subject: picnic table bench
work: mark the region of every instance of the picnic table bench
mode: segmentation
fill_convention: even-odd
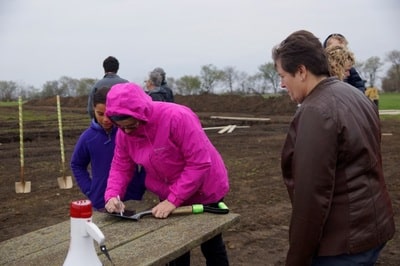
[[[232,212],[220,215],[207,213],[183,215],[172,215],[165,219],[156,219],[150,216],[144,217],[139,221],[127,220],[110,216],[104,213],[94,212],[91,221],[98,226],[105,236],[105,244],[112,260],[115,265],[163,265],[196,247],[216,235],[226,230],[231,226],[239,221],[239,215]],[[5,241],[0,242],[0,265],[62,265],[69,250],[70,238],[70,219],[58,224],[40,229]],[[99,245],[95,242],[96,251],[103,265],[112,265],[100,250]],[[151,207],[139,202],[132,202],[128,207],[133,208],[137,211],[145,210]]]

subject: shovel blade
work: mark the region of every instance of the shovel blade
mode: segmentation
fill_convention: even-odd
[[[71,176],[66,176],[64,177],[59,177],[57,178],[58,184],[60,189],[71,189],[73,186],[73,184]]]
[[[25,181],[27,182],[17,182],[15,183],[15,187],[16,193],[30,193],[31,191],[31,182],[29,181]]]
[[[137,221],[139,219],[135,216],[136,212],[135,210],[124,210],[123,214],[121,217],[120,213],[116,212],[111,213],[109,212],[104,208],[97,210],[100,212],[105,213],[111,216],[127,219],[133,220]]]

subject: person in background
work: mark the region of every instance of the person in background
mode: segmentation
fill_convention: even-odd
[[[377,107],[379,107],[379,93],[377,88],[373,86],[369,86],[371,87],[368,87],[365,93],[366,96],[373,102],[374,102]]]
[[[281,79],[281,88],[286,88],[292,100],[301,104],[291,122],[281,155],[281,165],[284,182],[287,188],[292,207],[289,231],[289,247],[285,265],[374,265],[386,242],[392,238],[395,232],[395,228],[392,205],[383,174],[381,148],[381,132],[379,116],[375,105],[350,85],[341,81],[336,77],[330,77],[330,71],[326,53],[318,38],[308,31],[302,30],[291,34],[272,50],[272,57],[277,71]]]
[[[196,204],[214,205],[223,200],[229,190],[229,183],[227,170],[220,154],[207,137],[196,114],[185,106],[152,100],[139,85],[131,83],[114,85],[107,96],[107,109],[106,114],[118,127],[116,147],[110,171],[105,195],[106,207],[107,211],[112,212],[124,211],[125,205],[118,202],[117,195],[124,194],[132,177],[129,173],[134,169],[135,165],[140,164],[146,169],[146,177],[145,181],[146,189],[158,196],[161,201],[152,210],[153,216],[157,218],[167,218],[173,210],[180,206]],[[222,266],[229,265],[225,246],[221,233],[201,245],[202,252],[206,259],[208,265]],[[190,253],[184,260],[174,265],[190,265]]]
[[[151,97],[153,101],[159,101],[166,102],[168,98],[168,94],[166,90],[162,87],[161,88],[162,77],[160,73],[158,72],[153,71],[149,73],[149,78],[145,81],[145,85],[146,93]]]
[[[145,83],[148,95],[150,95],[153,101],[174,102],[173,97],[172,90],[166,85],[165,76],[165,71],[161,68],[155,68],[149,75],[149,79]],[[169,262],[166,266],[190,265],[190,252],[188,252],[174,260]]]
[[[365,90],[365,82],[360,76],[356,69],[352,66],[349,71],[349,75],[345,80],[345,81],[358,89],[364,94]],[[334,34],[330,34],[324,41],[323,44],[324,48],[326,48],[330,46],[342,46],[347,48],[348,44],[348,42],[346,38],[341,34],[337,33],[332,33]]]
[[[97,89],[104,87],[112,88],[110,87],[116,84],[129,82],[128,81],[128,80],[122,78],[117,75],[117,73],[119,69],[119,62],[116,58],[112,56],[108,56],[103,62],[103,67],[105,74],[102,79],[98,80],[93,86],[88,96],[88,100],[87,111],[91,119],[95,118],[93,110],[93,96]]]
[[[345,47],[341,46],[335,46],[331,45],[333,46],[329,46],[324,50],[326,51],[330,69],[331,76],[336,76],[341,80],[345,80],[350,74],[350,70],[353,66],[355,63],[354,54]]]
[[[167,96],[166,101],[169,102],[174,102],[174,96],[172,90],[167,84],[166,78],[166,74],[163,68],[159,67],[157,67],[152,71],[160,73],[161,77],[162,77],[161,86],[167,92]]]
[[[92,203],[93,208],[99,210],[105,206],[104,195],[107,183],[108,174],[111,166],[111,162],[114,154],[115,141],[117,129],[105,114],[106,96],[110,88],[104,87],[97,90],[93,96],[93,108],[96,119],[92,119],[90,127],[81,134],[73,152],[70,165],[76,181],[82,192]],[[124,195],[123,200],[141,200],[145,190],[144,183],[145,173],[137,168],[135,172],[135,179],[129,185],[128,192]],[[88,170],[90,164],[91,175]]]

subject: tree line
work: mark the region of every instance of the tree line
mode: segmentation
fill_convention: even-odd
[[[250,75],[245,72],[238,70],[233,66],[228,66],[221,69],[212,64],[202,66],[199,75],[186,75],[176,79],[172,77],[167,78],[168,86],[173,90],[175,94],[186,95],[194,95],[206,93],[256,94],[277,93],[281,92],[280,83],[280,79],[276,71],[272,62],[268,62],[259,66],[257,71],[254,75]],[[98,79],[88,78],[77,79],[65,76],[63,76],[57,80],[49,81],[45,82],[41,88],[36,88],[32,86],[21,85],[13,81],[0,81],[0,101],[15,101],[19,95],[24,99],[32,99],[50,97],[57,95],[64,97],[75,97],[88,95],[91,88]],[[400,92],[400,50],[393,50],[388,53],[384,59],[374,56],[369,58],[364,62],[358,61],[355,67],[366,82],[366,86],[376,86],[378,80],[381,80],[381,90],[385,92]],[[383,76],[380,76],[383,66],[389,63],[389,68]]]

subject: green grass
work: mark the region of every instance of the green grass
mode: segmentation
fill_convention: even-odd
[[[0,101],[0,107],[4,107],[2,106],[7,107],[14,106],[18,106],[18,101],[14,101],[8,102]]]
[[[58,121],[57,110],[51,111],[45,109],[41,110],[40,108],[34,109],[32,110],[30,107],[22,106],[23,112],[23,120],[27,122],[28,121],[44,121],[48,120],[53,121],[53,120]],[[18,101],[8,102],[4,102],[0,101],[0,120],[6,121],[9,120],[13,120],[18,119],[18,114],[19,110]],[[63,120],[73,119],[80,115],[74,113],[66,112],[62,114]]]
[[[380,110],[395,109],[400,110],[400,93],[382,93],[381,95],[380,93],[379,104],[379,108]]]
[[[25,130],[28,128],[33,126],[34,124],[27,125],[30,122],[46,124],[49,129],[47,130],[58,130],[58,119],[57,112],[54,108],[50,109],[46,107],[42,109],[40,108],[33,108],[29,106],[23,106],[23,121]],[[8,103],[0,102],[0,119],[2,126],[2,131],[12,133],[16,133],[19,129],[19,125],[18,127],[19,120],[18,103],[16,102],[13,104],[9,102]],[[66,130],[75,129],[80,127],[85,128],[89,125],[89,120],[86,114],[77,113],[71,112],[63,112],[62,115],[62,119],[63,129]],[[40,127],[36,130],[42,130]]]
[[[400,93],[382,93],[380,94],[379,103],[379,109],[382,110],[392,110],[390,109],[400,110]],[[383,120],[400,120],[400,115],[380,115],[380,119]]]

